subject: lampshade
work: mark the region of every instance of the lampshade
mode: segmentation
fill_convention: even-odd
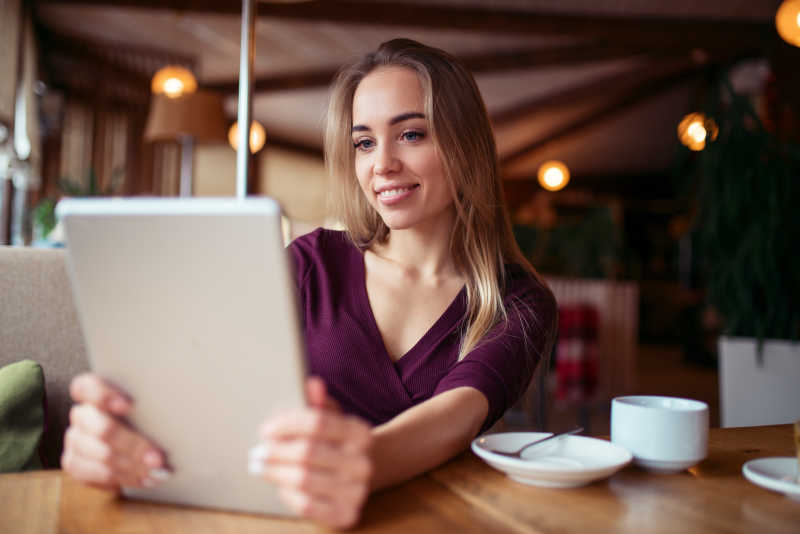
[[[253,120],[250,129],[249,143],[250,153],[256,153],[264,146],[266,139],[266,133],[264,127],[257,121]],[[234,150],[238,150],[238,120],[230,128],[228,132],[228,140],[230,145]]]
[[[778,9],[775,21],[777,30],[780,35],[787,43],[800,47],[800,0],[785,0]]]
[[[538,181],[543,188],[550,191],[557,191],[563,189],[569,181],[570,175],[568,168],[562,162],[553,160],[544,163],[539,167],[538,174]]]
[[[227,121],[224,115],[222,94],[210,91],[199,91],[177,98],[169,98],[162,94],[152,96],[150,109],[143,138],[147,141],[174,141],[185,135],[191,136],[198,142],[224,142],[227,128]]]
[[[155,94],[164,94],[170,98],[176,98],[188,94],[194,93],[197,89],[197,83],[193,74],[187,69],[180,66],[171,65],[159,69],[155,74],[151,82],[151,91]]]

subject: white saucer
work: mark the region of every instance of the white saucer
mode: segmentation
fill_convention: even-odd
[[[798,472],[798,461],[796,457],[771,457],[751,460],[745,463],[742,468],[743,475],[754,484],[782,493],[793,499],[800,499],[800,484],[797,480]]]
[[[577,487],[610,476],[629,463],[632,459],[631,453],[622,447],[604,440],[579,436],[566,436],[539,446],[532,447],[524,452],[522,459],[511,458],[491,452],[492,449],[503,451],[513,451],[525,444],[552,435],[548,433],[521,432],[512,432],[488,435],[477,438],[471,444],[472,451],[491,466],[506,473],[510,478],[525,484],[548,487],[561,488]]]

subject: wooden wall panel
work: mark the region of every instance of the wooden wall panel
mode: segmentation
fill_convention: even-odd
[[[19,42],[21,4],[21,0],[0,0],[0,121],[9,126],[13,115],[14,99],[17,77],[17,66]]]

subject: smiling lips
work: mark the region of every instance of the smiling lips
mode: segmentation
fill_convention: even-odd
[[[419,187],[419,184],[410,184],[412,185],[398,186],[387,186],[376,192],[378,198],[381,203],[385,205],[392,205],[400,202],[412,195],[415,190]]]

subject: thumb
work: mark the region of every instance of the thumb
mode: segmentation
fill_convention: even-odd
[[[326,386],[323,380],[318,377],[312,376],[307,379],[306,384],[306,396],[310,407],[315,408],[339,412],[341,409],[338,403],[328,395]]]
[[[74,402],[91,404],[103,411],[109,412],[116,415],[126,415],[130,410],[132,406],[131,400],[119,390],[112,385],[96,375],[89,373],[84,373],[74,377],[70,384],[70,394]]]

